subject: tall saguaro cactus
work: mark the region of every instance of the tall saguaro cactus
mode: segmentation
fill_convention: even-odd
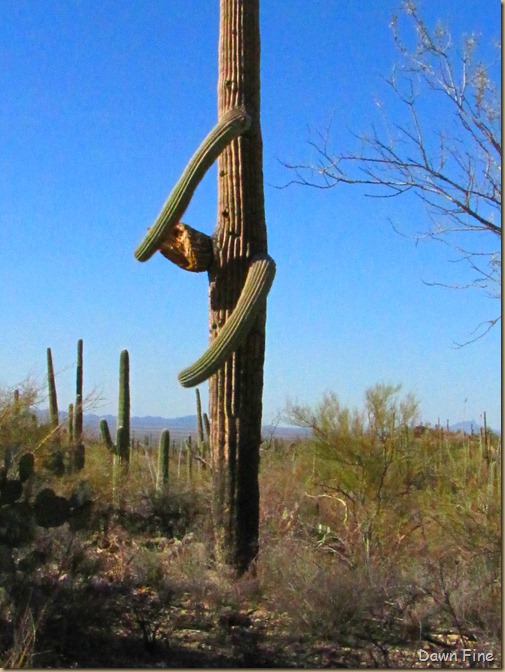
[[[218,163],[218,218],[214,241],[214,263],[210,270],[210,321],[211,341],[215,341],[230,319],[250,271],[251,259],[267,253],[267,241],[264,206],[262,160],[262,141],[260,123],[260,65],[259,0],[220,0],[218,108],[219,119],[236,106],[243,107],[251,119],[250,131],[233,141],[220,157]],[[215,481],[214,512],[228,560],[241,572],[246,569],[258,551],[259,497],[258,473],[261,429],[266,306],[264,301],[248,331],[246,338],[225,364],[210,380],[209,397],[211,437]]]
[[[260,117],[260,79],[259,0],[220,0],[219,76],[218,87],[218,121],[191,159],[145,238],[135,251],[137,260],[145,261],[157,250],[183,269],[196,272],[207,271],[209,276],[210,309],[209,313],[210,343],[208,350],[193,364],[179,373],[180,384],[190,387],[210,378],[209,406],[211,455],[214,483],[214,519],[218,552],[241,573],[245,571],[258,551],[259,495],[258,476],[261,427],[266,307],[266,298],[275,275],[275,262],[268,256],[264,206]],[[218,158],[218,210],[217,227],[212,238],[193,229],[180,221],[198,184],[209,167]]]

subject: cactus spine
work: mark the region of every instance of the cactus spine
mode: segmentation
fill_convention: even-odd
[[[159,439],[158,454],[157,479],[156,484],[156,491],[159,493],[168,489],[169,473],[169,459],[170,435],[168,430],[163,430]]]

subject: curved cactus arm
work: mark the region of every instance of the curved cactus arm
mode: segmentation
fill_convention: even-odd
[[[146,261],[156,252],[163,238],[174,224],[180,220],[189,203],[196,188],[208,169],[232,140],[249,129],[251,121],[243,108],[238,107],[231,110],[223,116],[204,140],[189,162],[165,203],[152,228],[150,228],[144,239],[136,249],[134,253],[137,260]]]
[[[243,289],[235,308],[216,338],[204,354],[192,365],[179,372],[178,379],[183,387],[192,387],[206,380],[217,371],[233,352],[237,350],[247,335],[258,312],[264,303],[274,279],[276,267],[274,261],[267,254],[260,254],[253,257]]]

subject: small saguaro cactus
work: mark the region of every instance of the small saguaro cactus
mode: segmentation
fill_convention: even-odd
[[[158,461],[157,470],[156,491],[160,493],[168,490],[169,472],[169,459],[170,437],[169,430],[164,429],[160,436],[158,450]]]

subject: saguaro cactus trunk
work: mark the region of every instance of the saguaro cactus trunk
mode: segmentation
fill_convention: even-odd
[[[236,305],[244,285],[251,257],[267,252],[267,242],[264,205],[260,116],[260,65],[259,0],[220,0],[218,107],[219,119],[233,108],[243,107],[252,121],[248,132],[234,139],[218,158],[218,221],[214,238],[214,258],[209,272],[210,286],[210,339],[215,339]],[[262,401],[266,311],[264,306],[258,313],[246,339],[210,380],[209,402],[212,458],[215,479],[214,514],[219,546],[225,550],[226,559],[241,572],[246,569],[258,551],[259,499],[258,475],[261,434]]]
[[[262,142],[260,124],[259,0],[220,0],[219,80],[218,85],[218,123],[209,133],[191,158],[153,225],[135,251],[135,258],[144,262],[157,251],[185,270],[195,272],[207,271],[209,275],[210,315],[210,344],[208,350],[194,363],[180,372],[178,378],[184,387],[194,386],[210,378],[210,436],[214,484],[214,519],[218,549],[221,556],[241,573],[247,569],[258,551],[259,503],[258,473],[261,427],[266,306],[266,299],[275,275],[275,262],[268,256],[264,207],[262,160]],[[218,158],[218,222],[212,238],[192,228],[180,221],[196,188],[207,170]]]

